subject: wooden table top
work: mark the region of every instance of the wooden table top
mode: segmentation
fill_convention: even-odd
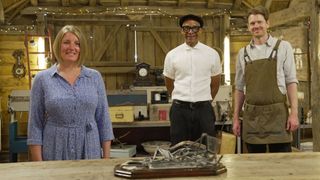
[[[320,152],[311,152],[305,153],[300,152],[296,153],[287,153],[265,154],[243,154],[239,155],[235,154],[225,155],[222,159],[223,164],[227,167],[227,172],[223,174],[215,176],[168,178],[166,179],[200,179],[235,180],[301,180],[320,180]],[[38,180],[43,179],[50,180],[54,179],[65,180],[69,179],[76,180],[103,180],[122,179],[113,176],[113,169],[115,165],[124,162],[129,159],[120,159],[100,160],[61,161],[33,162],[11,163],[6,163],[0,164],[0,179],[3,180],[12,179],[16,180],[20,179],[27,180]]]

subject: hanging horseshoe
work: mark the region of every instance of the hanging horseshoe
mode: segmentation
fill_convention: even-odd
[[[25,77],[26,73],[26,68],[22,61],[21,60],[24,55],[24,51],[22,49],[18,49],[14,51],[12,55],[16,60],[16,62],[13,67],[12,70],[13,76],[20,79],[21,78]]]

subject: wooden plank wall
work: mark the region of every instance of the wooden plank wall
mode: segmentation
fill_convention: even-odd
[[[79,26],[84,32],[88,40],[89,46],[89,57],[86,63],[101,64],[103,67],[94,67],[104,72],[103,75],[107,90],[113,90],[126,89],[133,83],[134,77],[134,29],[137,29],[137,39],[138,61],[150,64],[152,68],[159,68],[163,67],[164,58],[166,54],[163,49],[171,49],[182,43],[184,39],[178,27],[178,19],[175,17],[152,17],[147,16],[139,22],[135,28],[133,23],[129,27],[125,24],[93,23],[74,22],[70,21],[60,22],[49,22],[51,27],[53,27],[53,36],[66,24],[73,24]],[[0,91],[3,121],[2,132],[2,150],[8,150],[8,125],[10,121],[7,111],[7,106],[8,96],[12,90],[19,89],[29,89],[27,76],[21,79],[15,79],[10,71],[15,61],[11,54],[15,49],[20,48],[24,49],[24,35],[12,35],[8,34],[0,34]],[[204,43],[212,47],[216,47],[223,49],[220,36],[222,30],[220,18],[212,17],[205,17],[205,30],[199,39]],[[26,135],[27,118],[27,114],[18,115],[19,119],[19,133]],[[102,46],[108,46],[101,59],[94,59],[97,52]],[[120,71],[124,68],[119,65],[127,64],[129,71]],[[107,63],[116,63],[112,67],[103,65]],[[114,36],[110,37],[106,43],[105,41],[111,33],[115,33]],[[120,26],[116,32],[113,30],[118,26]],[[33,59],[31,64],[36,64]],[[34,29],[42,29],[38,27]],[[26,56],[24,61],[26,64]],[[154,30],[151,33],[150,29]]]
[[[23,89],[29,89],[29,80],[27,74],[24,78],[18,79],[13,77],[12,72],[12,67],[16,61],[12,54],[14,50],[19,49],[25,49],[24,44],[24,34],[16,35],[4,34],[0,34],[0,91],[2,112],[2,127],[1,131],[2,141],[2,150],[8,150],[8,143],[9,137],[8,126],[10,121],[10,117],[8,111],[7,102],[8,104],[8,97],[12,90]],[[27,118],[27,113],[17,113],[16,116],[20,123],[19,128],[19,134],[26,134]],[[24,64],[27,65],[26,56],[23,59]]]
[[[121,24],[119,29],[115,34],[115,36],[107,40],[112,41],[112,43],[101,41],[107,39],[110,33],[114,33],[113,31],[117,24],[96,25],[91,23],[83,24],[77,24],[73,22],[66,22],[65,24],[71,23],[80,27],[88,38],[87,38],[90,45],[89,52],[90,58],[89,56],[86,64],[99,64],[112,63],[114,62],[131,64],[131,70],[126,73],[120,72],[120,68],[115,65],[114,68],[119,69],[119,73],[110,73],[106,67],[99,67],[98,69],[103,71],[108,90],[124,89],[128,87],[132,84],[134,77],[134,32],[135,29],[137,32],[137,47],[138,63],[143,62],[150,64],[152,68],[163,68],[164,59],[166,54],[161,46],[161,45],[166,47],[164,48],[169,50],[184,42],[183,38],[178,27],[178,19],[175,17],[156,17],[148,16],[141,20],[141,22],[137,22],[136,28],[133,23],[128,26],[125,24]],[[214,25],[213,21],[214,17],[206,17],[205,20],[206,29],[200,38],[202,42],[212,47],[215,47],[215,39],[217,37],[212,30]],[[109,45],[108,47],[100,60],[95,58],[98,47]],[[60,23],[54,25],[54,33],[56,34],[64,24]],[[161,39],[156,39],[156,36]],[[93,66],[91,67],[95,68],[97,67]]]

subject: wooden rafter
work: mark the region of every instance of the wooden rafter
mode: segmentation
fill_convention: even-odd
[[[247,7],[251,9],[252,8],[254,7],[250,4],[250,3],[245,0],[242,0],[242,4],[243,4]]]
[[[311,8],[312,10],[312,3],[306,2],[302,2],[304,3],[299,3],[299,5],[292,7],[290,7],[286,9],[272,13],[270,15],[270,26],[271,28],[294,22],[299,20],[303,20],[305,18],[309,17],[311,13],[310,10]]]
[[[148,5],[151,6],[155,5],[155,1],[157,0],[148,0]]]
[[[92,7],[96,6],[97,2],[97,0],[89,0],[89,6],[94,6]]]
[[[164,15],[160,13],[162,12],[166,14],[166,15],[179,16],[191,13],[194,14],[203,16],[207,15],[221,14],[221,9],[217,7],[219,7],[219,3],[217,2],[215,3],[215,7],[214,9],[202,8],[184,8],[166,7],[162,7],[160,8],[156,6],[135,6],[134,9],[147,9],[152,10],[156,12],[158,9],[162,9],[158,15]],[[121,14],[130,15],[130,8],[129,6],[127,10],[123,9],[118,9],[115,11],[106,11],[106,7],[99,6],[95,6],[97,7],[85,8],[88,9],[92,12],[93,11],[101,12],[105,11],[107,12],[100,15],[100,13],[96,13],[95,16],[96,17],[110,15],[110,16],[115,15]],[[73,14],[69,12],[77,12],[77,13],[84,9],[82,8],[84,7],[60,7],[60,8],[49,6],[51,7],[45,7],[49,16],[51,12],[52,13],[60,14],[61,13],[68,13]],[[39,10],[39,7],[33,7],[31,6],[26,8],[21,11],[21,14],[26,15],[32,15],[40,13],[43,13],[43,11]],[[233,10],[232,12],[231,10],[231,16],[233,13],[238,14],[244,11],[241,11]],[[145,14],[145,11],[137,12],[136,10],[133,14],[137,15],[138,14]],[[227,6],[231,8],[232,4],[229,4],[225,6]],[[81,16],[85,17],[86,14],[83,15],[80,14],[79,17]],[[153,14],[156,15],[158,14]]]
[[[214,6],[215,0],[208,0],[207,7],[207,8],[211,8],[209,9],[214,8]]]
[[[101,61],[102,57],[105,52],[109,47],[115,40],[117,38],[115,38],[117,33],[121,26],[122,25],[115,25],[114,29],[110,32],[104,42],[105,46],[101,46],[97,51],[97,53],[95,53],[94,57],[94,61]]]
[[[120,0],[120,5],[123,6],[128,6],[129,4],[128,0]]]
[[[7,22],[10,22],[13,18],[17,16],[17,14],[19,14],[22,9],[26,7],[29,2],[27,1],[25,1],[25,2],[15,9],[15,11],[10,15],[11,16],[7,18]]]
[[[187,0],[178,0],[178,7],[180,7],[184,6],[184,5],[186,1]]]
[[[271,5],[273,0],[266,0],[265,3],[265,5],[264,5],[266,9],[270,10]]]
[[[4,10],[3,5],[1,0],[0,3],[0,22],[1,24],[4,23],[5,18],[4,15]]]
[[[61,0],[62,7],[63,6],[70,6],[70,0]]]
[[[22,4],[26,2],[29,2],[29,0],[21,0],[13,4],[4,10],[4,14],[5,13],[9,12],[15,9],[21,5]]]
[[[31,5],[34,6],[38,6],[38,0],[30,0]]]
[[[290,0],[290,2],[289,7],[293,7],[298,5],[300,3],[306,2],[306,0]],[[309,0],[307,0],[307,1],[308,1]],[[310,3],[310,2],[309,1],[309,3]]]
[[[235,0],[234,2],[233,9],[240,9],[240,8],[242,1],[243,0]]]

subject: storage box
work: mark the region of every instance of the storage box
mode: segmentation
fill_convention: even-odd
[[[169,116],[171,105],[172,104],[151,104],[149,110],[150,119],[151,121],[164,120],[169,120]]]
[[[111,145],[110,156],[111,157],[131,157],[135,155],[136,153],[136,145],[123,145],[123,147],[120,147],[120,145],[113,145],[112,147]]]
[[[146,91],[108,91],[108,93],[107,97],[109,106],[134,105],[147,105],[147,95]]]
[[[133,122],[134,118],[134,110],[133,106],[112,106],[114,107],[109,107],[109,111],[111,120],[113,122]]]

